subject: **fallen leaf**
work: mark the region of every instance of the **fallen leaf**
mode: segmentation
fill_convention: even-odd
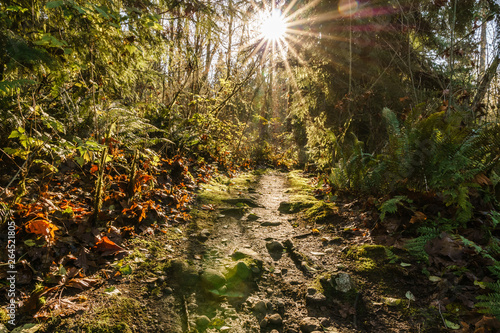
[[[104,293],[111,296],[116,295],[121,295],[121,291],[115,287],[113,286],[110,287],[104,290]]]
[[[96,243],[95,247],[97,251],[102,252],[103,257],[104,256],[117,253],[118,252],[122,252],[126,250],[113,242],[106,236],[104,236]]]
[[[412,291],[407,291],[405,295],[407,299],[411,301],[415,301],[416,300],[414,295],[410,292]]]
[[[124,275],[128,275],[132,274],[132,267],[131,269],[130,265],[126,265],[126,266],[121,267],[119,270],[120,273]]]
[[[454,240],[446,233],[442,233],[439,238],[436,238],[428,242],[425,247],[425,251],[430,255],[440,255],[445,256],[449,258],[454,261],[458,261],[461,260],[464,252],[464,248],[459,242]]]
[[[69,280],[64,286],[80,289],[82,290],[87,289],[91,287],[99,281],[98,279],[86,278],[76,278]]]
[[[392,307],[400,305],[402,301],[401,299],[389,297],[383,297],[382,299],[384,304],[385,304]]]
[[[481,327],[492,328],[496,330],[499,330],[500,328],[500,321],[494,317],[490,316],[484,316],[481,320],[476,323],[475,325],[477,328]]]
[[[41,235],[47,237],[51,240],[54,240],[55,238],[54,232],[58,230],[59,230],[59,228],[45,219],[34,219],[36,220],[31,220],[26,226],[26,231],[30,233],[33,233],[37,235]]]
[[[72,297],[63,299],[55,298],[47,302],[34,316],[34,318],[45,319],[52,318],[57,316],[64,317],[71,315],[79,311],[89,311],[90,306],[87,302],[83,301],[80,297],[76,296],[77,297]]]
[[[457,330],[461,328],[462,327],[458,324],[457,324],[445,319],[445,323],[448,329],[449,328],[455,330]]]
[[[414,224],[414,223],[426,221],[427,217],[424,213],[418,211],[416,212],[415,213],[410,220],[410,223]]]

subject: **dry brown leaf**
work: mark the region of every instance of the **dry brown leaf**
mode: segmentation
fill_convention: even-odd
[[[48,319],[56,316],[65,317],[73,314],[79,311],[89,311],[90,305],[83,298],[79,297],[69,297],[71,298],[58,299],[60,298],[55,298],[48,301],[44,305],[34,316],[34,318],[43,319]]]
[[[91,287],[99,281],[98,279],[88,278],[76,278],[69,280],[65,285],[65,286],[83,290]]]
[[[418,211],[416,212],[415,212],[414,216],[410,219],[410,223],[414,223],[426,221],[427,217],[424,213]]]

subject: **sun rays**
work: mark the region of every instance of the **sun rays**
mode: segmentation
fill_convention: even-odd
[[[276,73],[282,72],[288,85],[292,88],[299,98],[302,99],[295,69],[297,63],[302,70],[308,71],[312,70],[311,63],[312,57],[305,55],[312,45],[318,44],[326,40],[338,42],[339,48],[349,48],[352,43],[361,43],[366,44],[367,40],[353,41],[352,32],[376,30],[369,22],[363,22],[365,18],[389,14],[395,10],[391,8],[372,8],[368,3],[355,0],[339,0],[337,6],[326,11],[318,10],[322,4],[322,0],[312,0],[305,3],[301,0],[292,0],[283,5],[284,1],[264,0],[259,3],[252,1],[253,11],[255,15],[253,22],[253,37],[244,47],[252,49],[252,55],[259,57],[261,65],[266,67],[271,71],[279,67]],[[333,54],[327,54],[328,51],[315,47],[315,53],[342,70],[351,71],[352,69],[344,63],[346,59],[335,59]],[[346,18],[353,19],[346,24]],[[325,25],[330,28],[325,30]],[[348,28],[351,33],[346,33]]]
[[[281,39],[285,36],[287,28],[287,22],[285,18],[279,9],[275,9],[269,13],[263,13],[262,23],[261,28],[262,37],[269,41],[277,41]]]

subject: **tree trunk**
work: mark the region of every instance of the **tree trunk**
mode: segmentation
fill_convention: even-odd
[[[486,65],[486,60],[487,38],[487,23],[486,18],[487,12],[486,8],[487,4],[484,0],[482,2],[482,11],[483,21],[481,26],[481,30],[480,51],[480,57],[479,74],[481,75],[484,73]]]
[[[477,92],[473,100],[472,105],[472,109],[474,113],[477,111],[487,92],[489,86],[496,73],[497,69],[500,64],[500,58],[499,54],[497,54],[488,68],[484,74],[478,85]]]

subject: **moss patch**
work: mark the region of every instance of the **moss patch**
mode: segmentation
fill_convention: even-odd
[[[219,176],[213,179],[208,183],[202,185],[201,190],[198,195],[198,201],[202,204],[214,204],[219,205],[224,204],[224,201],[234,198],[235,193],[247,191],[249,186],[255,183],[260,176],[252,173],[241,173],[237,177],[231,178],[223,176]]]
[[[45,332],[67,332],[72,329],[76,329],[79,331],[84,331],[88,333],[129,333],[133,332],[131,328],[134,322],[142,325],[146,324],[144,316],[143,307],[139,301],[125,297],[112,297],[106,303],[91,310],[80,317],[67,319],[63,320],[58,326],[56,330],[49,329]]]
[[[314,197],[310,196],[299,195],[297,196],[292,196],[290,201],[281,202],[278,210],[282,213],[296,213],[312,207],[318,201]]]
[[[327,203],[323,201],[317,201],[314,205],[306,210],[304,216],[307,220],[313,222],[317,223],[326,221],[330,217],[335,216],[338,212],[338,207],[333,203]]]
[[[10,319],[10,318],[6,309],[2,308],[0,308],[0,323],[4,324],[8,322]]]
[[[302,172],[299,170],[295,170],[288,173],[287,177],[290,187],[289,193],[294,194],[308,195],[312,194],[313,188],[311,184],[309,179],[303,176]]]
[[[368,244],[370,245],[364,245],[352,247],[347,254],[348,257],[356,259],[363,258],[367,258],[372,259],[378,261],[383,261],[387,259],[385,249],[385,247],[381,245],[374,245]]]
[[[130,242],[133,247],[133,252],[128,256],[116,263],[116,268],[124,267],[128,265],[132,268],[132,276],[135,278],[143,278],[152,274],[158,271],[164,271],[167,264],[167,260],[159,260],[157,259],[165,258],[171,253],[164,240],[152,236],[150,237],[138,237],[131,240]]]
[[[289,194],[289,200],[280,204],[279,211],[283,213],[296,213],[313,207],[318,204],[322,204],[312,195],[314,187],[310,183],[310,179],[306,178],[302,175],[301,171],[296,170],[288,173],[287,177],[290,187],[287,191]]]

